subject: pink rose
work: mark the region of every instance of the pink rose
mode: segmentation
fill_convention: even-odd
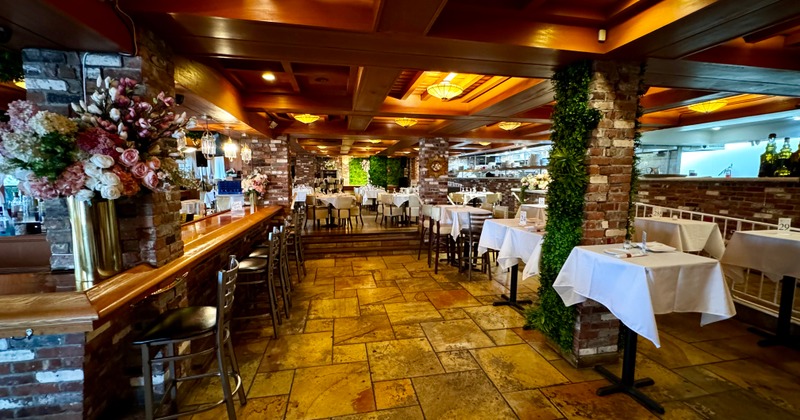
[[[160,167],[161,162],[160,161],[157,157],[151,157],[149,161],[148,162],[148,166],[153,170],[158,170]]]
[[[144,186],[154,191],[157,189],[159,183],[159,179],[157,174],[155,172],[151,171],[144,176],[143,182]]]
[[[120,157],[120,162],[124,165],[128,167],[132,167],[139,162],[139,153],[137,149],[130,148],[123,151]]]
[[[134,177],[141,179],[145,177],[150,171],[147,166],[143,163],[142,162],[138,162],[131,168],[131,172]]]

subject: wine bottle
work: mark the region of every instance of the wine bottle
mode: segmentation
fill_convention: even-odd
[[[784,143],[779,153],[776,162],[776,166],[777,168],[774,175],[780,177],[785,177],[790,175],[791,173],[790,169],[787,166],[792,153],[790,143],[790,139],[791,138],[787,137],[784,139]]]
[[[777,158],[776,147],[776,139],[777,135],[774,133],[769,133],[768,142],[765,152],[760,157],[760,164],[758,177],[768,177],[773,176],[776,169],[776,162]]]
[[[790,170],[790,175],[796,177],[800,177],[800,143],[798,143],[798,149],[790,156],[788,166]]]

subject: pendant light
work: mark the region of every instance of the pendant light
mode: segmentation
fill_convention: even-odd
[[[223,150],[225,158],[232,162],[237,156],[237,147],[232,141],[230,134],[230,130],[228,127],[228,140],[223,146]]]
[[[216,143],[216,139],[214,135],[209,131],[208,126],[208,120],[211,118],[206,115],[203,115],[206,125],[205,130],[201,138],[201,150],[204,157],[208,160],[213,160],[217,153]]]
[[[245,132],[242,135],[242,141],[243,145],[241,151],[241,157],[242,161],[244,164],[248,164],[251,162],[252,158],[252,151],[246,141],[247,136]]]

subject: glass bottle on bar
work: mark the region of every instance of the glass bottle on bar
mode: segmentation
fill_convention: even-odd
[[[778,157],[776,161],[776,166],[777,168],[774,174],[777,177],[785,177],[790,175],[792,173],[788,167],[788,163],[792,153],[790,143],[790,137],[785,137],[783,146],[778,154]]]
[[[776,148],[776,139],[777,135],[774,133],[770,133],[768,139],[768,143],[765,151],[760,157],[760,165],[758,175],[758,177],[772,177],[776,169],[776,161],[777,157]]]
[[[796,177],[800,177],[800,141],[798,144],[798,149],[790,155],[788,166],[790,170],[790,175]]]

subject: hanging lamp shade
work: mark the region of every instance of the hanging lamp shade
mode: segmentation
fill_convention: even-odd
[[[448,100],[457,97],[463,93],[463,88],[458,85],[452,83],[448,81],[444,81],[427,87],[427,92],[431,95],[437,98],[444,100]]]
[[[243,163],[248,164],[251,162],[252,158],[252,151],[249,146],[245,144],[242,148],[241,151],[241,158],[243,162]]]
[[[688,105],[688,108],[693,111],[703,113],[709,113],[718,110],[727,105],[727,102],[723,100],[714,100],[710,101]]]
[[[300,114],[294,116],[295,119],[305,124],[310,124],[319,120],[321,116],[309,114]]]
[[[498,123],[499,128],[500,128],[506,131],[511,131],[521,126],[521,122],[507,122],[506,121]]]
[[[402,118],[396,118],[395,120],[396,124],[397,124],[404,128],[408,128],[418,123],[417,119],[404,117],[400,117]]]
[[[216,156],[217,152],[216,143],[216,139],[214,135],[209,131],[208,126],[208,116],[204,116],[205,121],[206,125],[205,131],[201,137],[201,151],[206,160],[212,160]]]
[[[231,141],[233,140],[229,138],[227,142],[224,144],[223,149],[224,155],[229,161],[233,161],[237,156],[237,146]]]

